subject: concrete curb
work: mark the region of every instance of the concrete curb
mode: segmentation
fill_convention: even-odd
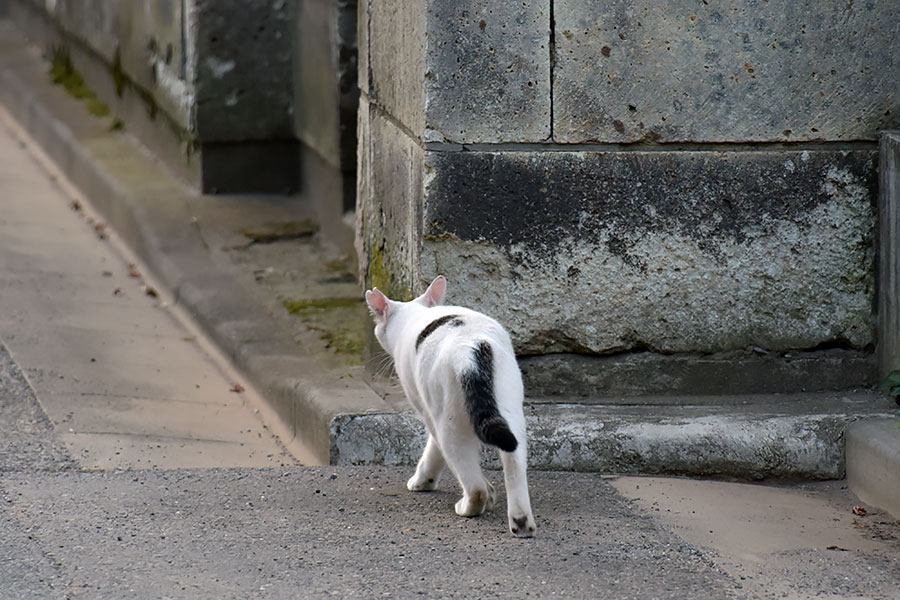
[[[857,496],[865,502],[883,509],[887,511],[896,518],[900,520],[900,416],[889,419],[860,421],[848,427],[846,443],[847,477],[849,486]]]
[[[266,306],[230,269],[217,262],[191,218],[190,206],[200,198],[120,133],[111,133],[105,123],[86,114],[83,107],[49,82],[44,64],[16,33],[0,21],[0,101],[101,213],[160,281],[266,398],[273,413],[286,425],[289,444],[299,445],[318,462],[338,464],[384,463],[397,465],[415,463],[425,435],[421,424],[411,412],[398,412],[367,385],[362,376],[339,378],[323,366],[328,361],[309,348],[299,346],[267,313]],[[860,418],[891,416],[896,413],[888,399],[870,392],[851,392],[843,394],[802,394],[709,398],[644,399],[634,404],[532,400],[527,407],[530,436],[530,462],[534,468],[749,478],[832,478],[844,476],[843,432],[848,423]]]
[[[601,405],[554,403],[527,405],[526,412],[529,430],[529,461],[532,468],[545,469],[752,479],[839,479],[845,476],[844,433],[849,424],[890,416],[891,408],[879,396],[866,391],[841,394],[770,395],[719,398],[721,404],[687,404],[697,399],[682,398],[682,405]],[[413,414],[342,415],[333,419],[331,464],[346,465],[373,463],[392,465],[414,464],[425,441],[425,428]],[[501,468],[495,452],[485,450],[484,463],[494,468]]]

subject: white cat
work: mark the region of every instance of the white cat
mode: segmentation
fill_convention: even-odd
[[[509,530],[516,536],[531,537],[536,529],[530,503],[526,474],[527,460],[526,428],[523,407],[523,384],[509,336],[500,324],[483,314],[461,307],[441,305],[446,288],[446,278],[438,275],[423,295],[410,302],[392,301],[376,288],[366,292],[366,300],[376,322],[375,335],[383,347],[393,358],[401,384],[410,402],[423,417],[429,434],[425,448],[414,475],[406,484],[410,491],[435,490],[444,467],[449,465],[463,489],[463,496],[454,507],[459,516],[474,517],[492,509],[496,491],[485,477],[480,466],[482,443],[499,447],[508,499]]]

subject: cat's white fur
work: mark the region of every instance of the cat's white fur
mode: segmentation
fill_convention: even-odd
[[[493,391],[497,410],[518,444],[512,453],[499,450],[508,498],[508,519],[510,532],[518,536],[532,536],[536,528],[531,508],[526,475],[527,457],[526,427],[523,409],[523,384],[509,336],[500,324],[485,315],[462,307],[441,305],[446,288],[446,279],[438,275],[423,295],[408,303],[391,300],[376,288],[366,292],[366,299],[376,323],[375,334],[382,346],[393,358],[399,379],[410,402],[423,418],[429,434],[425,448],[414,474],[406,484],[410,491],[426,491],[435,489],[445,466],[449,466],[462,487],[463,496],[455,505],[456,514],[468,517],[480,515],[494,506],[495,490],[484,475],[480,466],[482,442],[478,438],[466,408],[461,376],[473,368],[473,355],[476,345],[488,342],[493,356]],[[436,320],[447,315],[459,315],[459,319],[436,328],[420,340],[423,331]]]

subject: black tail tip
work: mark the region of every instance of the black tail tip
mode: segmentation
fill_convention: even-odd
[[[515,436],[510,430],[506,423],[501,421],[492,423],[483,429],[484,436],[480,436],[483,442],[497,447],[501,450],[507,452],[514,452],[518,446],[518,442]]]

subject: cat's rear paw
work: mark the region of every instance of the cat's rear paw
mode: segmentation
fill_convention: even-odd
[[[512,534],[518,537],[533,537],[536,531],[536,525],[532,515],[528,514],[517,516],[509,515],[509,529]]]
[[[437,488],[438,482],[438,477],[423,477],[416,474],[408,480],[407,485],[408,490],[414,492],[420,492],[431,491]]]
[[[480,489],[472,492],[472,495],[464,495],[455,505],[455,511],[459,516],[468,517],[473,517],[482,515],[488,508],[488,504],[491,500],[489,491],[485,489]]]

